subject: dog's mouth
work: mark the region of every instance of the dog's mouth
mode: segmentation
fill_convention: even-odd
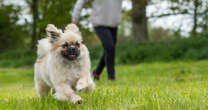
[[[74,54],[70,54],[69,57],[76,57],[78,55]]]
[[[71,60],[73,60],[77,58],[78,56],[77,52],[76,54],[74,53],[72,53],[68,55],[68,58]]]
[[[69,60],[73,60],[77,59],[78,55],[79,57],[80,51],[78,48],[70,48],[61,52],[63,57]]]

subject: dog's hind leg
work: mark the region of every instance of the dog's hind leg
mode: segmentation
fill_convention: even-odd
[[[41,97],[47,97],[50,90],[50,87],[43,82],[44,81],[36,80],[35,83],[35,88],[38,96]]]
[[[57,92],[56,91],[53,87],[52,89],[52,93],[53,95]]]

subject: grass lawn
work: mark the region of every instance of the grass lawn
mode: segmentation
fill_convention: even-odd
[[[74,105],[68,102],[63,102],[55,100],[51,95],[45,99],[39,99],[36,95],[33,84],[33,68],[0,68],[0,110],[71,110],[75,109],[86,110],[144,110],[197,110],[204,110],[208,109],[208,60],[203,61],[196,61],[184,62],[180,61],[176,62],[169,62],[145,63],[137,65],[120,65],[116,67],[117,73],[117,80],[113,82],[107,80],[106,71],[102,76],[101,81],[96,81],[96,90],[92,93],[87,95],[85,94],[80,94],[84,100],[84,103],[80,105]]]

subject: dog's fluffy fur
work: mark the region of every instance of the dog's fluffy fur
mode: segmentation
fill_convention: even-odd
[[[35,88],[37,92],[37,95],[41,97],[46,97],[52,88],[54,90],[54,94],[53,95],[56,99],[66,101],[70,101],[75,104],[76,103],[81,103],[82,101],[81,97],[74,92],[76,91],[87,92],[91,91],[95,89],[95,85],[91,77],[90,70],[90,61],[89,54],[88,50],[85,45],[81,43],[82,39],[81,35],[77,26],[73,24],[69,24],[65,29],[63,33],[62,30],[58,29],[53,25],[49,24],[46,29],[47,34],[49,38],[45,38],[38,41],[38,49],[37,51],[38,57],[35,64]],[[77,57],[72,59],[71,60],[64,57],[61,53],[67,49],[63,46],[65,45],[63,44],[67,42],[69,46],[70,45],[76,42],[78,46],[77,49],[81,53],[77,54],[76,53]],[[71,55],[74,57],[75,55]]]

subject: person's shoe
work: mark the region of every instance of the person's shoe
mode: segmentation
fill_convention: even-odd
[[[96,70],[93,71],[93,76],[95,80],[99,80],[100,74],[99,76],[96,72]]]
[[[108,78],[108,80],[113,81],[115,81],[115,78]]]

